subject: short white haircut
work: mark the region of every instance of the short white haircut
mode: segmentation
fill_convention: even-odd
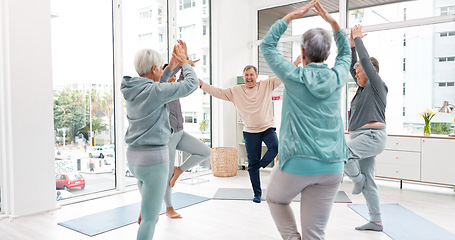
[[[302,35],[301,40],[300,46],[304,49],[306,57],[313,62],[322,62],[326,60],[330,54],[330,50],[332,42],[332,37],[329,31],[321,28],[314,28],[307,31]]]
[[[134,61],[134,65],[136,70],[139,75],[140,76],[144,75],[150,72],[152,68],[155,64],[157,68],[160,68],[163,64],[163,60],[161,56],[157,51],[150,49],[141,49],[136,53]]]

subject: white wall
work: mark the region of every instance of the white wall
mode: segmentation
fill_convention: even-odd
[[[2,211],[13,217],[44,211],[55,208],[56,204],[55,195],[54,158],[53,148],[52,79],[50,29],[50,0],[2,0],[1,5],[1,20],[2,76],[0,100],[0,144],[2,185]]]
[[[248,47],[248,43],[255,40],[256,33],[255,26],[256,13],[252,10],[248,1],[240,0],[212,0],[211,6],[212,20],[212,85],[221,88],[228,88],[236,85],[236,76],[241,76],[245,66],[250,64],[257,65],[257,61],[254,61],[254,53],[252,48]],[[236,112],[232,103],[213,98],[212,113],[212,124],[213,147],[225,146],[226,147],[236,147]]]

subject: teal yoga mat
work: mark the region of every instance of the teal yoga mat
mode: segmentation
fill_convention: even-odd
[[[244,188],[219,188],[215,194],[213,198],[213,199],[224,200],[252,200],[253,196],[253,191],[252,189]],[[352,203],[352,202],[349,198],[344,191],[339,191],[334,201],[336,203]],[[262,197],[261,195],[262,200],[265,200],[266,193],[266,189],[262,189]],[[300,194],[294,198],[293,201],[300,201]]]
[[[140,202],[136,203],[101,212],[59,223],[58,224],[89,236],[93,236],[118,228],[137,222],[141,206]],[[174,208],[178,209],[189,206],[209,200],[209,198],[179,192],[175,192],[172,197]],[[160,214],[165,213],[165,204],[163,203]]]
[[[455,234],[452,233],[442,228],[426,219],[407,209],[396,203],[393,204],[381,204],[381,211],[382,221],[384,225],[384,230],[382,231],[391,238],[395,240],[455,240]],[[368,210],[366,204],[347,204],[350,208],[367,220],[369,219]]]

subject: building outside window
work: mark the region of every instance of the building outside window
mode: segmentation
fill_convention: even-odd
[[[182,39],[190,38],[193,33],[194,35],[195,25],[196,24],[192,24],[192,25],[183,26],[179,27],[179,38]]]
[[[446,15],[455,14],[455,5],[453,5],[449,6],[441,7],[440,10],[441,15]]]
[[[448,32],[442,32],[439,34],[441,38],[442,37],[450,37],[455,36],[455,31],[452,31]]]
[[[183,112],[182,114],[184,118],[184,122],[187,123],[197,123],[197,113],[195,112]]]
[[[196,0],[179,0],[179,10],[187,9],[188,8],[192,8],[196,6],[195,1]]]
[[[439,82],[438,85],[440,87],[453,87],[454,86],[454,82]]]
[[[188,54],[189,61],[190,60],[196,60],[197,58],[196,59],[196,54]]]
[[[440,57],[438,58],[439,62],[451,62],[455,60],[455,57]]]
[[[152,9],[147,8],[145,9],[140,10],[140,13],[139,14],[141,19],[151,18],[152,16]]]

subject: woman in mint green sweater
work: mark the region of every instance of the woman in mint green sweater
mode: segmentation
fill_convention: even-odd
[[[137,52],[134,63],[136,70],[140,77],[124,77],[120,88],[126,101],[127,118],[129,125],[125,138],[128,145],[127,154],[128,167],[138,180],[137,184],[142,197],[141,208],[141,223],[138,230],[137,240],[149,240],[153,238],[156,223],[157,223],[166,187],[168,183],[169,153],[167,145],[171,134],[167,102],[187,96],[197,89],[199,81],[186,56],[181,46],[177,45],[174,49],[170,63],[164,73],[162,68],[163,60],[159,53],[150,49],[143,49]],[[172,71],[178,64],[182,67],[185,80],[177,83],[159,83],[162,77],[169,78]]]
[[[342,88],[346,83],[351,60],[349,43],[345,33],[338,24],[323,8],[317,0],[313,0],[303,7],[288,14],[272,26],[260,45],[261,50],[269,66],[282,81],[285,86],[283,99],[282,117],[279,140],[279,157],[277,166],[273,169],[267,192],[267,201],[274,221],[283,239],[324,239],[324,232],[339,185],[342,179],[344,162],[347,158],[347,152],[341,115],[341,104]],[[324,62],[330,54],[331,38],[329,31],[319,28],[313,28],[303,34],[301,44],[303,67],[297,67],[287,60],[277,51],[276,47],[280,37],[285,32],[288,25],[292,20],[303,16],[313,7],[313,11],[320,16],[331,25],[338,52],[333,68],[329,68]],[[300,193],[301,195],[301,236],[297,229],[296,222],[289,204]]]

